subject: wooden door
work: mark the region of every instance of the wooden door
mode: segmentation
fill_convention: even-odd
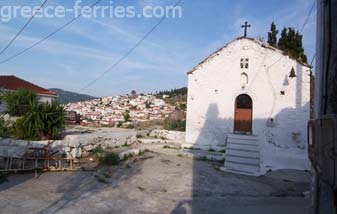
[[[244,94],[237,96],[235,103],[234,125],[234,132],[238,132],[251,133],[252,131],[252,109],[253,111],[252,104],[252,100],[249,95]]]

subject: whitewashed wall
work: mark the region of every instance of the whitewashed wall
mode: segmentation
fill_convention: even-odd
[[[236,97],[241,94],[249,94],[253,101],[253,134],[260,138],[262,166],[265,170],[283,168],[309,169],[309,162],[307,156],[306,128],[310,113],[310,69],[285,55],[280,51],[252,39],[240,38],[227,45],[198,66],[188,76],[188,97],[186,142],[192,144],[196,147],[207,148],[225,143],[226,133],[233,133],[234,123],[234,106]],[[240,75],[243,71],[248,74],[248,84],[246,88],[241,88]],[[249,58],[249,69],[240,69],[240,58]],[[292,67],[294,67],[297,77],[292,79],[288,77]],[[274,124],[267,123],[269,118],[274,118]],[[285,95],[281,95],[280,90],[285,91]]]
[[[55,100],[56,97],[52,96],[39,95],[39,101],[45,103],[50,103]]]

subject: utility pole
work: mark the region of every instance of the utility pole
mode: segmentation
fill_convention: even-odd
[[[312,199],[313,204],[312,214],[337,214],[337,190],[336,186],[337,180],[337,148],[336,141],[330,139],[336,139],[336,126],[330,125],[334,123],[326,123],[321,119],[326,117],[325,121],[336,121],[337,107],[337,0],[317,0],[317,41],[316,52],[317,56],[316,63],[314,112],[315,119],[314,132],[316,136],[313,144],[314,158],[311,158],[314,167],[313,172]],[[327,131],[329,135],[326,139],[324,137]],[[309,147],[310,145],[310,134],[309,136]],[[325,126],[321,124],[329,124]]]

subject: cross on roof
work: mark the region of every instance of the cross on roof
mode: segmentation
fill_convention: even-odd
[[[250,26],[252,25],[248,24],[247,20],[244,25],[240,26],[243,28],[244,28],[244,37],[247,37],[247,28],[252,27]]]

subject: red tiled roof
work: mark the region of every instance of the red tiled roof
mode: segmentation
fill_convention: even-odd
[[[9,75],[11,76],[0,76],[0,89],[14,90],[21,89],[28,89],[33,91],[38,94],[46,95],[57,96],[57,93],[54,92],[43,88],[38,86],[34,84],[19,78],[13,75]]]

